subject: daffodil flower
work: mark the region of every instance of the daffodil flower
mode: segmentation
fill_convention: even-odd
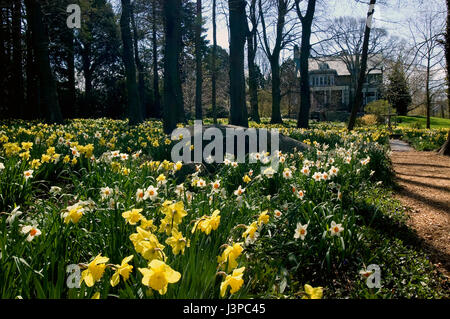
[[[122,217],[126,219],[126,220],[130,225],[134,225],[142,219],[144,217],[139,213],[141,213],[143,209],[132,209],[132,210],[122,213]]]
[[[167,288],[169,283],[175,283],[179,281],[181,277],[180,273],[172,269],[172,268],[162,261],[154,259],[150,262],[148,268],[139,268],[139,270],[143,276],[142,280],[142,284],[151,288],[158,291],[162,296],[167,292]]]
[[[218,257],[218,263],[222,265],[223,265],[228,262],[227,272],[228,271],[229,272],[233,269],[237,267],[238,264],[236,260],[241,254],[244,249],[243,248],[241,244],[242,243],[235,243],[231,246],[227,246],[222,255]]]
[[[82,272],[81,277],[81,283],[84,281],[88,287],[91,287],[102,278],[103,274],[105,270],[106,266],[105,264],[109,261],[109,257],[104,257],[100,254],[95,257],[93,261],[88,264],[87,269]]]
[[[224,297],[227,291],[228,286],[230,286],[231,287],[230,292],[232,294],[236,293],[242,286],[244,282],[243,278],[243,274],[245,270],[245,267],[240,267],[242,268],[235,269],[231,275],[227,275],[223,282],[221,283],[220,288],[220,293],[221,297]]]
[[[123,280],[126,281],[129,277],[130,273],[132,272],[133,266],[128,264],[133,258],[133,255],[129,255],[131,256],[126,257],[122,260],[121,265],[115,265],[116,270],[112,277],[110,281],[111,286],[114,287],[120,282],[120,276],[122,276]]]
[[[318,287],[314,288],[311,286],[305,283],[304,288],[306,295],[301,298],[304,299],[322,299],[323,293],[323,289],[322,287]]]

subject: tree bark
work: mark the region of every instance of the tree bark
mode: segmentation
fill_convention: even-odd
[[[217,91],[216,87],[217,71],[216,67],[217,51],[217,37],[216,14],[216,0],[213,0],[212,5],[213,6],[212,11],[212,17],[213,37],[212,60],[211,67],[212,65],[211,88],[212,89],[211,96],[212,108],[213,118],[214,124],[217,124],[217,110],[216,101]]]
[[[446,0],[447,14],[446,24],[445,41],[445,53],[446,61],[447,81],[447,86],[450,88],[450,4],[450,0]],[[449,90],[448,88],[447,92],[448,114],[449,120],[450,118],[450,89]]]
[[[250,118],[257,123],[260,123],[260,120],[258,106],[258,77],[257,68],[255,64],[255,60],[257,48],[257,28],[256,5],[256,0],[252,0],[250,4],[250,11],[249,18],[252,24],[252,29],[249,33],[247,37],[247,57],[248,63],[249,81],[248,79],[249,86],[250,108]]]
[[[314,17],[316,2],[316,0],[309,0],[306,14],[304,17],[301,13],[298,0],[296,0],[296,7],[297,13],[302,25],[302,39],[300,51],[300,107],[297,122],[297,128],[309,128],[309,115],[311,104],[309,73],[309,60],[311,48],[310,40],[312,31],[312,24]]]
[[[133,40],[134,54],[136,66],[138,74],[138,90],[140,103],[140,107],[142,114],[143,118],[147,117],[149,112],[146,108],[146,102],[145,86],[144,75],[144,68],[142,64],[141,60],[139,56],[138,37],[137,27],[135,19],[135,15],[133,5],[129,8],[131,9],[130,15],[132,28],[133,28]]]
[[[51,70],[50,63],[48,46],[49,42],[46,26],[43,22],[42,18],[43,14],[41,6],[37,0],[27,0],[25,1],[27,12],[29,9],[31,21],[27,22],[31,24],[32,32],[32,37],[33,47],[35,54],[35,61],[37,68],[39,79],[42,103],[45,107],[45,117],[48,122],[53,123],[61,123],[63,121],[58,99],[56,87],[56,83]]]
[[[152,7],[152,15],[153,19],[152,28],[152,40],[153,62],[153,80],[154,102],[154,116],[158,117],[158,118],[162,116],[161,106],[161,102],[159,88],[158,60],[157,34],[157,25],[156,21],[157,17],[156,10],[157,0],[153,0]]]
[[[170,134],[175,129],[178,122],[184,122],[184,110],[183,99],[180,75],[181,69],[179,61],[181,50],[181,11],[182,9],[181,0],[164,0],[164,10],[165,43],[164,56],[164,105],[163,109],[164,129],[165,133]]]
[[[272,79],[272,110],[271,123],[275,124],[278,123],[282,123],[281,110],[281,104],[280,75],[279,54],[274,54],[271,61]]]
[[[21,0],[14,0],[13,6],[12,17],[12,32],[13,54],[13,67],[12,71],[13,75],[13,104],[16,111],[14,115],[20,118],[25,118],[24,105],[24,84],[22,68],[22,53],[21,30]]]
[[[135,125],[143,121],[140,103],[138,89],[136,81],[136,71],[133,53],[133,47],[130,26],[131,5],[129,0],[121,0],[122,8],[122,13],[120,23],[123,46],[123,59],[126,72],[128,100],[128,107],[129,125]]]
[[[228,0],[229,10],[230,42],[230,117],[230,124],[233,125],[248,127],[248,117],[246,104],[245,91],[244,60],[244,49],[248,28],[245,7],[246,3],[245,0]]]
[[[430,63],[431,63],[430,58],[431,60],[430,55],[428,55],[427,60],[426,79],[426,128],[429,129],[430,129],[430,123],[431,101],[430,82],[430,74],[431,70]]]
[[[34,57],[31,25],[30,20],[32,22],[31,11],[27,9],[26,16],[27,20],[26,41],[27,52],[26,55],[26,106],[25,119],[29,120],[32,119],[38,118],[38,115],[41,114],[40,107],[40,100],[38,92],[38,84],[39,80],[37,74],[36,65],[34,61]]]
[[[202,51],[201,44],[202,22],[202,0],[197,0],[196,5],[196,14],[195,41],[195,49],[196,71],[196,85],[195,108],[195,117],[198,121],[202,119],[202,87],[203,83],[202,66]]]
[[[374,6],[377,0],[370,0],[369,11],[368,10],[366,25],[363,42],[363,48],[361,58],[361,67],[359,71],[359,75],[356,89],[354,102],[352,108],[348,125],[348,130],[353,130],[356,120],[357,113],[362,105],[363,95],[363,91],[362,93],[366,72],[367,68],[368,52],[369,42],[371,27],[371,23],[374,12]]]
[[[67,107],[68,112],[66,113],[72,116],[76,115],[75,114],[74,110],[75,108],[76,97],[75,76],[75,56],[74,49],[75,51],[74,44],[74,34],[72,29],[67,29],[67,63],[68,93],[70,97],[68,101],[69,105]]]
[[[258,2],[261,20],[263,33],[263,41],[265,48],[265,52],[271,65],[272,77],[272,110],[271,123],[282,123],[281,111],[280,106],[281,102],[280,83],[280,70],[279,59],[280,53],[283,47],[283,31],[285,23],[285,18],[288,11],[287,4],[288,6],[288,1],[280,0],[277,1],[277,6],[278,10],[277,14],[276,36],[274,48],[271,52],[266,30],[266,27],[261,0]]]
[[[450,0],[446,0],[447,12],[446,30],[445,37],[445,54],[446,60],[447,78],[447,82],[449,89],[450,87]],[[441,155],[445,155],[450,156],[450,131],[449,129],[447,140],[444,144],[440,149],[439,154]],[[447,90],[448,105],[449,111],[449,119],[450,117],[450,90]]]

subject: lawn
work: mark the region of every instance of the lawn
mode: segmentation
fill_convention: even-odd
[[[397,125],[403,127],[410,127],[419,128],[419,127],[415,125],[421,125],[421,128],[426,128],[426,117],[422,116],[398,116],[394,118],[394,121],[397,121]],[[430,120],[431,128],[450,128],[450,119],[439,118],[435,117],[431,117]]]

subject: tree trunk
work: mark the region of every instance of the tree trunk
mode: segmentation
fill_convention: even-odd
[[[201,44],[202,22],[202,0],[197,0],[196,6],[197,10],[195,33],[195,48],[196,70],[196,85],[195,108],[195,117],[198,121],[202,119],[202,86],[203,82],[202,69],[202,51]]]
[[[158,60],[157,34],[157,30],[156,17],[157,19],[156,10],[156,6],[157,0],[153,0],[152,7],[152,15],[153,19],[152,30],[152,40],[153,62],[153,80],[154,102],[154,114],[152,114],[158,118],[162,116],[161,104],[159,88]]]
[[[445,53],[446,61],[447,81],[447,87],[450,88],[450,0],[446,0],[447,14],[446,24],[445,41]],[[448,112],[448,116],[450,120],[450,89],[447,89],[447,94]]]
[[[248,127],[248,119],[245,94],[244,58],[244,48],[246,39],[246,35],[248,31],[247,19],[245,10],[246,0],[228,0],[229,10],[230,42],[230,117],[230,124],[233,125]]]
[[[39,113],[41,115],[38,91],[38,83],[39,81],[37,76],[36,65],[34,61],[33,46],[32,37],[32,33],[30,21],[32,21],[31,15],[31,11],[27,9],[26,15],[27,19],[26,42],[27,51],[26,58],[26,106],[25,119],[35,119],[39,117]]]
[[[14,112],[15,116],[21,118],[25,118],[24,105],[24,84],[22,68],[22,53],[21,30],[21,0],[14,0],[14,4],[12,14],[12,32],[13,54],[13,66],[12,70],[13,78],[13,104],[16,111]]]
[[[138,89],[140,104],[140,108],[144,119],[148,116],[148,111],[146,108],[146,96],[145,91],[144,72],[144,68],[139,57],[138,38],[137,26],[135,20],[133,5],[129,8],[131,9],[130,15],[132,28],[133,28],[133,40],[134,54],[136,66],[138,73]]]
[[[450,86],[450,0],[446,0],[447,10],[446,32],[445,35],[445,54],[446,60],[447,78],[447,83],[449,88]],[[450,156],[450,130],[449,130],[447,138],[447,140],[444,144],[440,149],[439,154],[441,155],[445,155]],[[447,90],[447,94],[449,111],[449,119],[450,117],[450,90]]]
[[[427,60],[426,79],[426,128],[429,129],[430,129],[430,119],[431,105],[431,101],[430,82],[430,66],[431,62],[430,59],[430,55],[428,55]]]
[[[374,6],[377,0],[370,0],[369,10],[367,16],[366,26],[364,36],[362,53],[361,60],[361,67],[359,71],[359,75],[356,89],[354,102],[352,108],[348,125],[348,130],[353,130],[356,120],[357,113],[362,105],[363,95],[363,91],[362,93],[366,73],[367,67],[368,52],[370,33],[372,25],[371,24],[374,12]]]
[[[217,75],[216,62],[217,56],[216,58],[217,52],[217,37],[216,14],[216,0],[213,0],[212,5],[213,6],[212,11],[212,17],[213,37],[212,60],[211,67],[212,65],[212,73],[211,82],[212,80],[211,86],[212,84],[211,90],[212,88],[211,97],[213,118],[214,124],[217,124],[217,115],[216,96],[217,92],[216,91],[216,83]]]
[[[180,75],[181,69],[179,61],[181,50],[181,11],[182,9],[181,0],[164,0],[164,7],[165,46],[164,53],[164,105],[163,109],[164,129],[165,133],[170,134],[176,127],[177,122],[184,122],[184,112],[183,99]]]
[[[56,83],[51,70],[50,63],[48,45],[49,41],[46,26],[43,22],[42,18],[43,14],[39,2],[35,0],[27,0],[25,1],[27,12],[29,9],[30,13],[31,21],[27,21],[31,24],[32,32],[32,37],[33,47],[35,54],[35,61],[38,73],[40,86],[40,92],[42,100],[42,104],[45,108],[45,117],[48,122],[53,123],[62,123],[62,116],[59,104],[56,87]]]
[[[72,29],[67,29],[68,37],[67,42],[68,40],[67,57],[67,66],[68,88],[69,99],[68,102],[69,104],[67,108],[68,110],[67,114],[74,116],[75,114],[74,110],[75,108],[76,97],[75,76],[75,56],[74,49],[75,51],[74,44],[74,34]]]
[[[271,66],[272,74],[272,110],[271,123],[273,124],[282,123],[281,110],[280,106],[281,102],[280,79],[280,75],[279,54],[274,53],[272,56]]]
[[[10,109],[4,107],[8,107],[6,104],[6,94],[5,92],[7,79],[6,72],[0,72],[0,119],[6,118],[9,115],[5,113]],[[0,65],[5,66],[7,65],[7,60],[5,54],[6,36],[4,33],[3,27],[4,23],[3,18],[3,9],[0,5]]]
[[[122,13],[120,23],[123,46],[123,59],[125,67],[127,83],[129,125],[135,125],[143,121],[140,104],[138,89],[136,81],[136,71],[133,53],[133,47],[130,26],[130,21],[131,9],[130,0],[121,0],[122,8]]]
[[[255,63],[255,59],[257,48],[257,28],[256,5],[256,0],[252,0],[250,6],[250,13],[249,17],[252,24],[252,30],[247,37],[247,57],[248,63],[249,81],[248,79],[249,86],[250,108],[250,115],[251,119],[257,123],[260,123],[260,120],[258,106],[258,76],[257,69]]]
[[[86,116],[90,111],[92,107],[93,98],[92,93],[93,88],[92,84],[93,78],[93,72],[91,68],[91,44],[88,42],[86,42],[83,49],[81,54],[83,71],[85,86],[85,90],[84,95],[85,101],[81,104],[79,112],[81,116]]]
[[[311,47],[310,40],[312,30],[312,26],[315,10],[316,0],[309,0],[306,14],[302,17],[297,0],[296,3],[297,12],[302,24],[302,39],[300,51],[300,107],[297,122],[297,128],[309,128],[309,115],[311,104],[309,73],[309,60]]]

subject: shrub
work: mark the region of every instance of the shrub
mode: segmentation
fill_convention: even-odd
[[[376,116],[378,115],[370,114],[366,114],[357,120],[357,124],[360,126],[367,126],[376,125],[380,123],[379,118]]]

